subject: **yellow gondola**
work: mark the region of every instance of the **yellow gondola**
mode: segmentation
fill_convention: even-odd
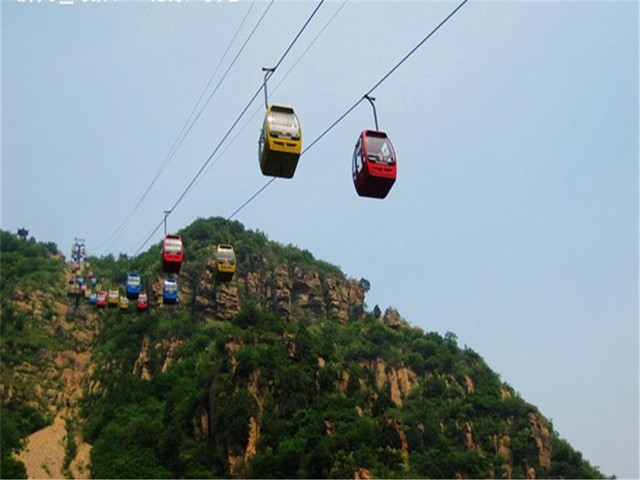
[[[302,135],[300,123],[292,107],[272,105],[267,108],[266,115],[259,142],[260,158],[260,165],[262,173],[267,176],[287,178],[292,178],[295,172],[302,147]]]
[[[227,244],[218,244],[216,250],[216,260],[215,264],[214,277],[216,281],[222,281],[227,282],[232,280],[236,269],[236,258],[234,250],[232,246]]]
[[[129,299],[125,296],[120,296],[119,301],[119,306],[120,310],[128,310],[129,306]]]
[[[108,303],[110,307],[114,307],[118,305],[119,301],[120,294],[118,289],[109,289],[108,294]]]

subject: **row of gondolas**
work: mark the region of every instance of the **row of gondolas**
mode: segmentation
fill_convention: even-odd
[[[266,75],[265,78],[265,105],[267,109],[259,140],[259,162],[262,173],[267,176],[287,178],[293,178],[302,150],[302,132],[300,122],[293,108],[280,105],[268,105],[266,90]],[[377,116],[372,97],[366,96],[373,108],[376,130],[366,129],[361,132],[356,142],[352,158],[352,175],[356,191],[361,197],[386,198],[396,179],[397,170],[395,150],[386,132],[378,130]]]
[[[125,285],[125,295],[120,295],[120,288],[111,288],[107,290],[97,290],[97,278],[90,273],[90,282],[92,289],[88,289],[82,278],[77,279],[78,284],[91,305],[95,305],[99,308],[112,307],[118,307],[122,310],[129,310],[130,304],[134,303],[137,311],[146,311],[149,306],[149,297],[143,289],[142,278],[138,272],[132,271],[127,274]],[[163,279],[162,304],[170,305],[178,302],[179,294],[178,281],[175,277],[180,271],[184,256],[184,246],[180,234],[167,234],[164,239],[162,245],[162,271],[168,275]],[[232,245],[219,243],[216,247],[215,258],[214,277],[217,282],[228,282],[232,280],[236,270],[236,256]]]

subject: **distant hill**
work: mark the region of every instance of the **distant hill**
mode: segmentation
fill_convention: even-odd
[[[127,271],[139,271],[151,300],[148,312],[121,311],[117,308],[98,310],[76,293],[75,273],[54,245],[23,240],[1,231],[2,303],[1,341],[2,478],[26,478],[25,457],[53,478],[202,478],[225,477],[278,478],[600,478],[604,476],[554,431],[552,423],[499,378],[471,348],[460,348],[453,333],[442,335],[414,328],[394,309],[367,311],[364,300],[370,282],[347,277],[339,268],[314,258],[310,252],[270,241],[264,233],[247,230],[240,223],[216,218],[197,220],[181,231],[187,256],[179,276],[180,301],[175,305],[161,305],[162,278],[158,243],[136,258],[90,257],[82,276],[92,270],[102,289],[117,287],[123,292]],[[63,457],[55,468],[25,449],[25,438],[55,422],[66,427]],[[238,269],[231,283],[214,282],[214,253],[216,243],[232,243],[237,254]],[[90,449],[90,457],[80,462],[78,452]]]

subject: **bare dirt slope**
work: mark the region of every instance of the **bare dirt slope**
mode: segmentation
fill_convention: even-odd
[[[66,422],[61,413],[54,420],[53,424],[28,436],[27,446],[20,453],[17,458],[26,465],[28,479],[43,479],[66,478],[86,479],[90,478],[89,461],[90,446],[85,443],[79,444],[77,455],[65,473],[63,466],[65,455],[65,447],[67,439],[67,431]]]

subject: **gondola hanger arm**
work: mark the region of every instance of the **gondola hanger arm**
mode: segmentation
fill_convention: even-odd
[[[376,97],[372,97],[368,95],[363,96],[368,100],[371,105],[373,109],[375,126],[376,130],[379,130],[378,123],[376,108],[374,102]]]
[[[275,69],[276,68],[262,67],[262,71],[266,72],[265,73],[263,85],[264,89],[265,101],[265,106],[268,110],[268,105],[267,86],[267,82],[270,77],[274,71]]]
[[[167,219],[168,215],[172,213],[172,210],[165,210],[164,213],[164,233],[165,237],[167,233],[167,229],[166,227],[167,223]]]

